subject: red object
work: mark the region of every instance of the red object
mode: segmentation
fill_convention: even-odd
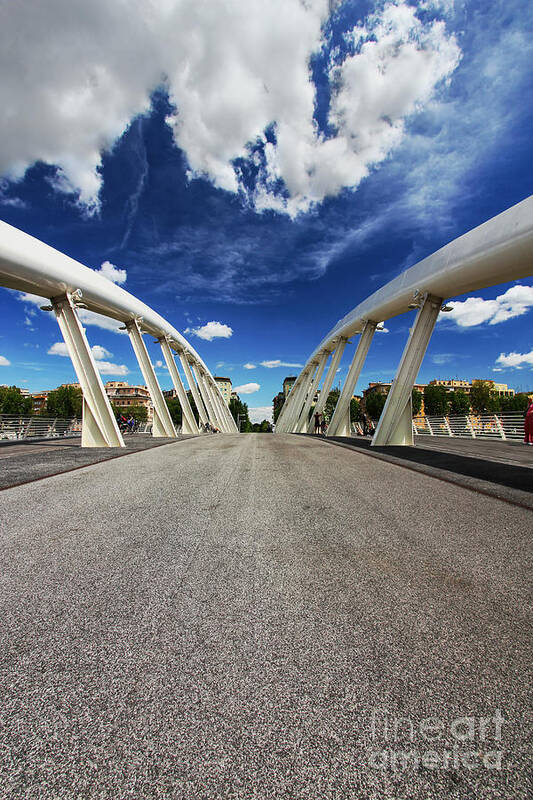
[[[527,443],[533,444],[533,401],[529,406],[527,410],[524,425],[525,434],[524,437],[524,442]]]

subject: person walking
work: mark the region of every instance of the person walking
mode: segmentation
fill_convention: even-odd
[[[315,435],[321,433],[321,423],[320,419],[322,415],[318,412],[314,414],[314,431]]]
[[[528,407],[526,411],[524,423],[524,442],[529,445],[533,447],[533,394],[528,396]]]

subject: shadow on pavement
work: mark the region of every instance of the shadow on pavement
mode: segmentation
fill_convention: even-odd
[[[421,446],[405,447],[370,447],[371,439],[344,437],[321,437],[321,441],[329,444],[338,445],[402,466],[408,467],[486,494],[533,509],[533,471],[532,467],[507,464],[501,461],[494,461],[469,454],[446,452]],[[310,434],[298,434],[306,436]]]

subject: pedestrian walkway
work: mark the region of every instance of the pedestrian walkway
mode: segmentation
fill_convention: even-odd
[[[156,800],[240,799],[367,800],[526,798],[530,785],[527,712],[531,681],[529,593],[532,562],[531,511],[348,448],[305,436],[254,434],[200,437],[135,453],[0,492],[0,797],[48,800]]]

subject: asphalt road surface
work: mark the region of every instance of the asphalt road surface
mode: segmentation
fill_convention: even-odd
[[[0,493],[0,798],[42,800],[187,798],[394,799],[530,798],[533,790],[529,767],[531,617],[529,603],[533,521],[532,511],[349,449],[307,437],[259,435],[197,437],[7,489]]]

